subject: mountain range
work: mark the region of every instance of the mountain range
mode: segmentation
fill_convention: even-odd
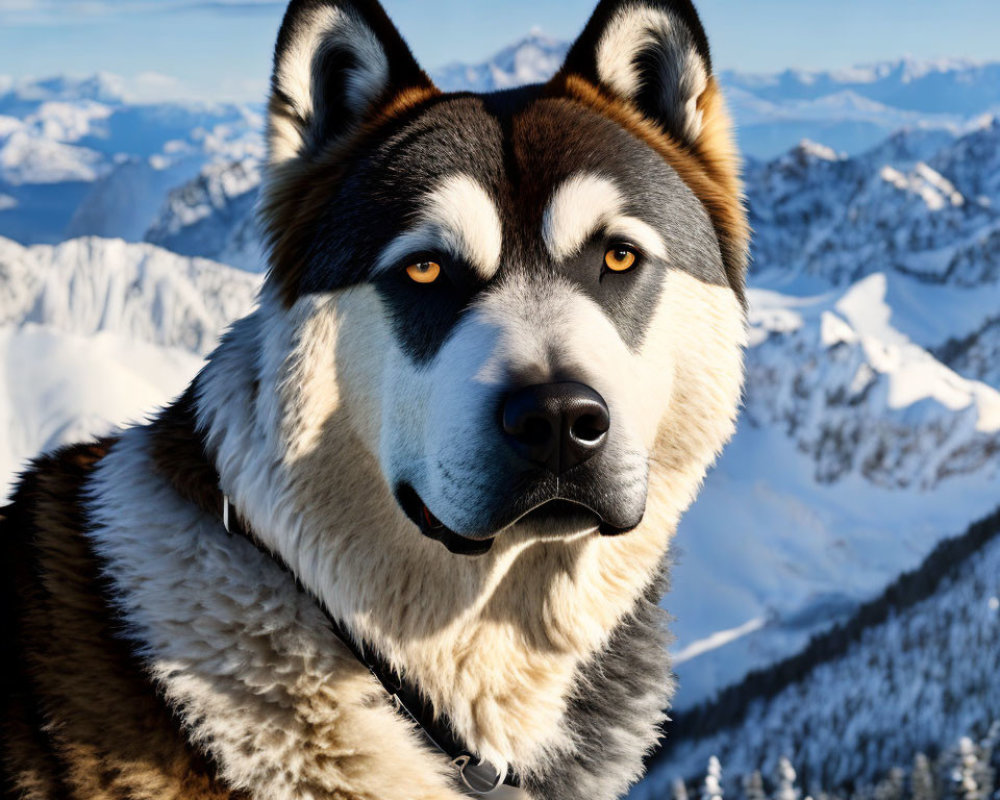
[[[678,531],[672,589],[664,603],[674,617],[678,720],[690,719],[761,671],[804,653],[811,640],[848,625],[903,572],[920,567],[943,539],[993,511],[1000,496],[1000,125],[1000,65],[951,60],[926,64],[905,60],[833,73],[722,74],[747,152],[747,194],[755,235],[749,296],[751,333],[745,406],[740,427]],[[20,464],[34,452],[143,416],[183,388],[222,329],[252,306],[265,259],[254,217],[263,154],[261,109],[255,106],[128,103],[112,76],[11,83],[0,89],[0,238],[0,308],[0,350],[6,367],[0,382],[0,481],[6,487]],[[895,628],[871,626],[868,645],[792,682],[753,702],[741,723],[688,729],[688,745],[665,752],[639,796],[659,796],[669,776],[689,776],[716,750],[741,769],[786,749],[810,765],[810,752],[773,732],[779,723],[794,731],[815,730],[821,710],[839,702],[870,703],[869,695],[850,695],[852,681],[828,677],[867,675],[863,664],[878,659],[878,637],[910,637],[938,627],[947,607],[1000,594],[985,583],[996,562],[996,545],[965,555],[972,584],[936,584]],[[561,63],[566,44],[535,33],[482,64],[447,66],[433,76],[443,88],[499,89],[545,79]],[[913,663],[893,674],[928,692],[933,646],[905,648]],[[958,705],[942,727],[952,737],[974,720]],[[818,755],[836,747],[835,737],[802,734]],[[982,638],[960,639],[977,666],[985,663]],[[893,706],[884,716],[900,726],[904,709]],[[871,687],[881,687],[882,666],[872,666]]]

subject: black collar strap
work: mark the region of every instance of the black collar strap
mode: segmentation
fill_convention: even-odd
[[[334,633],[362,665],[366,667],[382,686],[392,700],[397,711],[415,724],[430,744],[449,759],[463,788],[476,795],[489,794],[502,785],[518,787],[520,782],[516,774],[508,768],[499,770],[489,762],[481,760],[469,751],[458,738],[446,716],[435,713],[433,707],[416,688],[405,681],[398,674],[375,649],[363,642],[358,644],[339,620],[333,617],[316,597],[304,587],[280,556],[264,547],[240,518],[228,497],[218,491],[219,503],[217,507],[227,532],[245,537],[259,550],[292,576],[302,591],[311,597],[325,615]]]

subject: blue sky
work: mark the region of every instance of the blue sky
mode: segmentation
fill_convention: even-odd
[[[39,77],[58,73],[87,74],[100,70],[124,75],[137,93],[196,96],[206,99],[259,99],[265,87],[271,48],[284,3],[267,0],[0,0],[0,75]],[[1000,2],[993,0],[865,0],[699,0],[719,67],[753,71],[773,71],[787,67],[832,68],[908,55],[922,58],[957,56],[1000,60]],[[452,61],[479,61],[535,28],[564,39],[577,34],[597,0],[383,0],[424,66],[433,68]]]

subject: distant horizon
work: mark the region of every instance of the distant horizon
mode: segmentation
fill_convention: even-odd
[[[124,101],[129,103],[188,102],[250,104],[266,102],[267,80],[262,81],[258,96],[215,96],[193,90],[186,94],[184,84],[172,75],[148,71],[142,71],[132,75],[99,69],[88,72],[54,71],[48,73],[15,75],[0,71],[0,95],[30,85],[61,79],[81,82],[97,78],[104,78],[117,84],[114,89],[121,92]],[[945,55],[924,58],[903,53],[897,56],[832,67],[801,68],[792,65],[772,70],[747,70],[724,68],[716,70],[717,74],[732,74],[747,78],[770,78],[786,74],[846,77],[852,72],[886,66],[893,67],[903,64],[927,67],[968,66],[973,67],[1000,64],[1000,58],[976,58],[967,56]],[[455,61],[426,69],[433,75],[451,69],[462,67],[476,67],[487,63],[504,51],[536,37],[564,44],[570,43],[539,30],[532,30],[476,61]]]
[[[0,0],[0,74],[19,80],[64,75],[87,76],[100,72],[123,76],[132,95],[141,99],[181,99],[215,101],[256,101],[264,98],[274,40],[286,2],[275,0]],[[909,57],[921,62],[952,58],[984,62],[1000,60],[994,32],[1000,28],[1000,4],[992,0],[956,0],[945,14],[934,0],[766,0],[751,4],[735,0],[696,0],[714,51],[717,70],[752,74],[774,74],[788,69],[806,72],[832,72]],[[486,5],[465,0],[384,0],[384,5],[420,61],[432,73],[454,63],[479,64],[534,30],[559,41],[571,41],[585,23],[597,0],[505,0],[504,4]]]

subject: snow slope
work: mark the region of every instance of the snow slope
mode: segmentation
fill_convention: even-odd
[[[119,240],[77,239],[55,246],[23,247],[9,240],[0,239],[0,416],[0,486],[5,494],[16,471],[34,454],[138,419],[182,391],[227,324],[250,309],[259,282],[255,276],[201,259],[184,258],[147,244],[130,244]]]
[[[756,289],[750,292],[752,327],[746,405],[737,433],[681,525],[676,542],[679,553],[666,606],[673,616],[679,651],[677,707],[690,707],[751,670],[788,655],[887,584],[899,571],[914,567],[943,535],[995,507],[1000,479],[1000,393],[996,388],[958,376],[893,326],[882,275],[872,275],[847,290],[811,298],[796,298]]]

